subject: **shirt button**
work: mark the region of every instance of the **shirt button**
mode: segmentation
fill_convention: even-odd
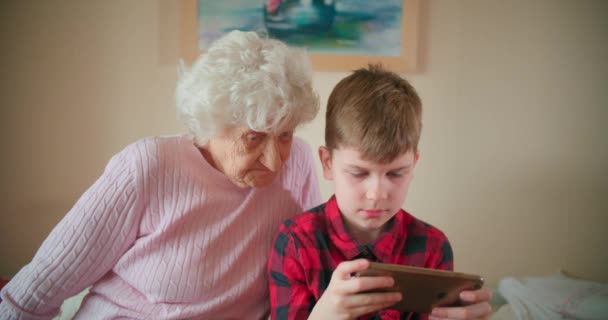
[[[372,255],[369,251],[365,250],[367,251],[364,251],[362,255],[363,257],[364,258],[369,260],[374,261],[376,260],[373,254]]]

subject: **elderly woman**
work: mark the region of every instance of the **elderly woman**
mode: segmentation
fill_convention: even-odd
[[[49,319],[56,315],[65,299],[90,286],[90,292],[85,298],[76,316],[80,319],[114,318],[159,319],[258,319],[266,317],[269,311],[265,268],[273,234],[283,220],[321,202],[309,146],[292,135],[297,126],[314,118],[318,110],[318,99],[311,86],[311,71],[306,54],[275,40],[260,37],[254,33],[234,31],[216,42],[180,79],[177,88],[177,106],[180,117],[191,131],[190,135],[147,138],[134,143],[112,158],[101,177],[87,190],[44,242],[30,264],[24,267],[2,291],[0,319]]]

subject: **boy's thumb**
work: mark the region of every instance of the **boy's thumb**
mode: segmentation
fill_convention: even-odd
[[[331,277],[338,277],[339,279],[346,280],[350,279],[354,273],[364,270],[369,266],[369,261],[365,259],[358,259],[350,261],[346,261],[339,264]]]

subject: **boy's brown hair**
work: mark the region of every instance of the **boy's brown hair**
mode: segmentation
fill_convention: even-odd
[[[384,69],[381,65],[369,65],[369,67],[356,70],[349,76],[341,80],[333,90],[329,97],[326,114],[325,142],[328,149],[333,150],[341,146],[355,147],[368,160],[384,163],[390,162],[407,151],[418,151],[418,146],[422,125],[421,115],[422,111],[421,101],[416,91],[410,83],[395,73]]]

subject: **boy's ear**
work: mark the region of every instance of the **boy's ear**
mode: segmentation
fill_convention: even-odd
[[[319,156],[323,169],[323,174],[324,178],[328,180],[332,180],[333,179],[333,175],[331,169],[331,151],[327,148],[323,146],[320,146],[318,150]]]

